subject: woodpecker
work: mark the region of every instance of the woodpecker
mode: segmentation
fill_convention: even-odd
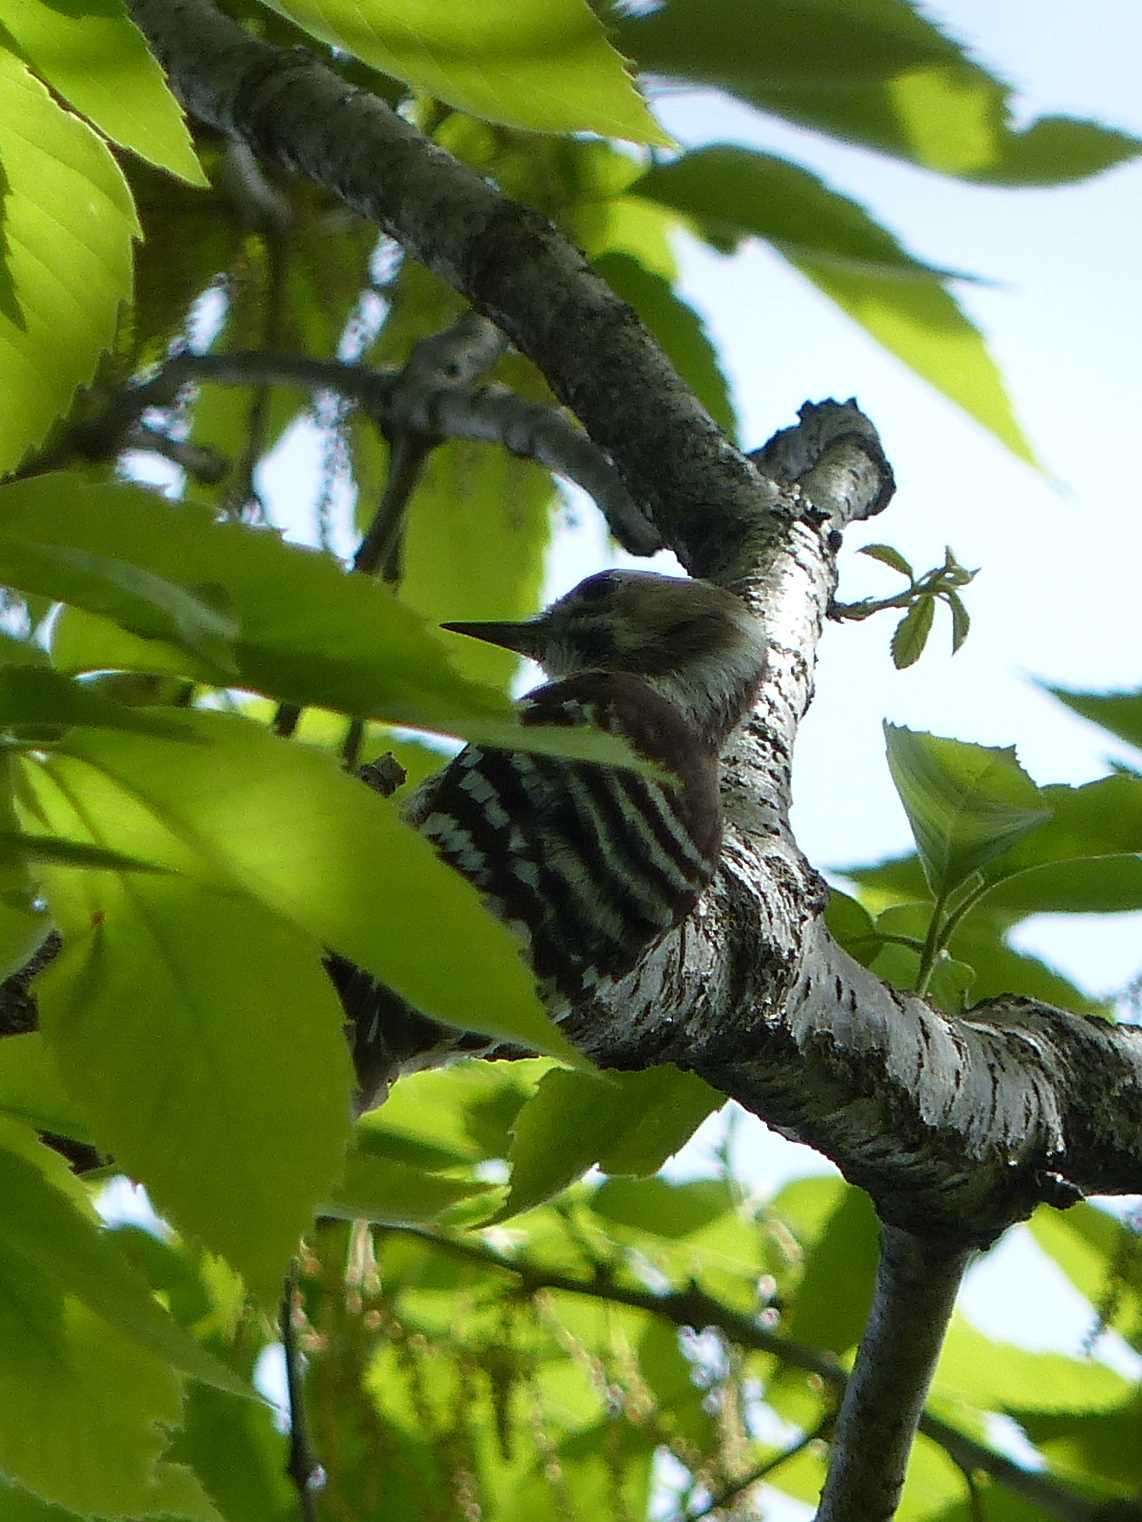
[[[739,598],[712,583],[614,569],[591,576],[540,614],[523,622],[445,623],[442,628],[504,647],[536,660],[550,680],[522,699],[519,715],[522,725],[593,726],[626,739],[637,753],[668,771],[674,781],[655,781],[627,769],[471,744],[417,790],[404,810],[406,820],[430,840],[442,858],[476,885],[489,908],[517,934],[549,1011],[556,1015],[600,986],[622,976],[692,910],[716,870],[722,841],[718,753],[753,702],[765,669],[765,641],[759,625]],[[351,1020],[357,1073],[366,1091],[409,1054],[410,1041],[432,1046],[440,1029],[414,1015],[358,970],[332,959],[331,971]]]

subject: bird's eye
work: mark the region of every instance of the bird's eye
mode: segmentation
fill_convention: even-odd
[[[593,602],[601,600],[614,591],[618,583],[618,579],[613,573],[603,572],[586,579],[580,586],[578,590],[578,597],[584,601]]]

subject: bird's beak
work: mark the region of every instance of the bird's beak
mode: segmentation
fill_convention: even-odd
[[[542,650],[545,634],[545,626],[541,617],[521,622],[445,622],[440,627],[444,630],[461,634],[511,650],[533,659],[537,659]]]

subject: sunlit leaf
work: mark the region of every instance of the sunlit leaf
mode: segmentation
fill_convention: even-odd
[[[213,605],[222,604],[239,629],[232,650],[237,684],[288,701],[340,709],[345,713],[457,734],[484,742],[622,764],[633,759],[628,746],[591,728],[520,727],[504,697],[459,676],[450,666],[443,637],[371,578],[350,575],[331,557],[285,543],[275,532],[213,521],[213,514],[185,504],[173,504],[140,489],[119,485],[91,486],[62,473],[0,486],[0,519],[6,539],[106,557],[197,593],[207,588]],[[117,669],[172,671],[212,683],[218,672],[180,647],[157,639],[142,639],[86,612],[56,620],[51,650],[56,667],[70,671]],[[60,595],[82,596],[90,606],[89,584],[58,570]],[[42,575],[56,563],[43,560]]]
[[[217,897],[178,879],[84,874],[79,878],[59,871],[46,886],[64,930],[64,950],[37,982],[41,1028],[57,1059],[66,1089],[82,1112],[95,1142],[135,1176],[144,1179],[157,1207],[238,1267],[255,1293],[272,1304],[296,1240],[340,1172],[350,1123],[350,1073],[339,1008],[316,947],[248,900]]]
[[[161,1463],[169,1429],[178,1423],[181,1407],[180,1381],[171,1367],[121,1333],[55,1277],[43,1275],[0,1226],[0,1412],[0,1466],[5,1476],[40,1497],[84,1515],[136,1517],[154,1513],[221,1522],[190,1471]],[[18,1157],[38,1145],[30,1138],[15,1144]],[[4,1124],[5,1136],[10,1143],[20,1129]]]
[[[26,770],[39,812],[24,827],[115,849],[225,891],[240,890],[394,988],[422,1011],[467,1028],[481,1029],[573,1058],[573,1050],[542,1011],[513,935],[484,909],[473,886],[439,859],[427,841],[401,823],[393,806],[343,772],[332,755],[277,739],[250,721],[206,711],[172,716],[185,733],[177,740],[107,731],[73,730],[53,753]],[[98,878],[89,872],[73,891],[85,894],[80,923],[106,916]],[[425,949],[430,927],[443,922],[450,932]],[[124,878],[115,892],[137,892],[137,874]]]
[[[78,1109],[62,1085],[56,1064],[39,1031],[33,1031],[23,1034],[6,1036],[0,1043],[0,1114],[41,1130],[83,1141],[89,1140],[86,1126]]]
[[[6,12],[5,24],[26,60],[49,86],[112,140],[159,167],[198,186],[206,185],[180,108],[165,81],[161,67],[120,4],[112,0],[55,0],[50,4],[17,5]]]
[[[687,1140],[701,1120],[722,1102],[722,1097],[696,1076],[666,1065],[639,1072],[608,1074],[598,1077],[561,1070],[549,1073],[516,1117],[509,1159],[512,1171],[508,1198],[496,1219],[516,1214],[549,1198],[597,1163],[607,1173],[645,1175],[652,1173]]]
[[[69,407],[75,388],[91,380],[98,358],[114,337],[118,306],[131,292],[131,244],[138,227],[128,187],[108,148],[88,126],[61,108],[14,54],[0,46],[0,158],[4,166],[4,211],[0,274],[0,384],[5,400],[0,416],[0,473],[10,470],[43,438],[52,422]]]
[[[623,67],[622,59],[608,45],[604,28],[585,0],[491,0],[478,7],[438,7],[429,0],[365,0],[365,4],[336,0],[267,0],[272,6],[316,36],[448,103],[493,121],[545,132],[591,131],[644,143],[668,144],[671,140],[657,125]]]
[[[689,152],[671,164],[654,168],[632,188],[635,194],[660,200],[686,215],[701,234],[718,247],[730,248],[751,234],[766,239],[877,340],[986,427],[1019,457],[1033,462],[1033,454],[1015,418],[998,372],[981,336],[945,286],[953,274],[912,258],[893,235],[877,224],[863,208],[804,169],[785,160],[736,147],[716,146]]]

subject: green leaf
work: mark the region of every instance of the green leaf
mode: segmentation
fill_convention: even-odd
[[[672,0],[651,11],[612,16],[618,42],[646,70],[723,88],[760,109],[948,174],[999,184],[1063,184],[1112,166],[1138,151],[1138,140],[1107,128],[1067,118],[1044,118],[1019,131],[1012,129],[1012,92],[905,0]],[[745,38],[764,38],[765,46],[742,46]]]
[[[1137,1234],[1128,1223],[1118,1220],[1107,1211],[1086,1203],[1081,1203],[1064,1212],[1040,1208],[1032,1216],[1027,1226],[1036,1242],[1066,1276],[1080,1295],[1090,1302],[1093,1327],[1097,1307],[1109,1298],[1113,1307],[1108,1323],[1136,1348],[1142,1347],[1142,1259]]]
[[[41,544],[0,529],[0,577],[11,586],[77,604],[120,624],[124,629],[145,639],[171,640],[199,658],[214,680],[226,680],[238,674],[230,648],[238,630],[234,620],[208,600],[133,564],[57,543]]]
[[[870,914],[857,900],[834,887],[830,887],[826,916],[826,922],[829,932],[847,952],[863,965],[868,966],[881,948],[882,942]]]
[[[731,439],[737,437],[737,422],[727,382],[719,366],[716,352],[697,313],[679,298],[670,282],[645,268],[629,254],[609,253],[594,260],[594,267],[619,297],[637,312],[678,372],[719,426]]]
[[[73,726],[130,731],[194,742],[178,721],[171,722],[161,714],[140,710],[114,701],[93,685],[72,680],[41,666],[13,666],[0,666],[0,726],[12,729],[65,730]]]
[[[55,1061],[45,1045],[41,1031],[33,1031],[23,1034],[9,1035],[0,1041],[0,1115],[22,1122],[34,1128],[81,1141],[89,1140],[87,1129],[79,1110],[67,1094],[60,1079]]]
[[[1131,692],[1105,693],[1075,692],[1047,685],[1045,689],[1075,712],[1132,745],[1142,749],[1142,689]]]
[[[1056,1353],[1030,1352],[1014,1345],[986,1337],[958,1315],[954,1317],[942,1351],[932,1390],[939,1397],[966,1403],[980,1410],[1002,1411],[1018,1404],[1041,1411],[1104,1410],[1118,1406],[1131,1387],[1128,1381],[1105,1366],[1085,1358],[1071,1359]]]
[[[437,1219],[457,1202],[490,1192],[495,1186],[470,1178],[444,1176],[389,1157],[368,1131],[360,1131],[356,1137],[346,1160],[344,1177],[318,1208],[318,1214],[351,1220],[361,1218],[384,1223],[417,1222]]]
[[[913,602],[898,624],[891,641],[891,650],[893,662],[897,669],[904,669],[915,663],[922,653],[931,630],[934,613],[934,599],[930,596],[922,596]]]
[[[181,1372],[236,1394],[248,1394],[245,1386],[174,1321],[152,1297],[144,1281],[135,1274],[100,1227],[82,1184],[71,1174],[63,1158],[40,1145],[28,1128],[0,1117],[0,1185],[7,1208],[0,1229],[4,1250],[23,1257],[40,1282],[55,1282],[62,1292],[76,1297],[111,1326]]]
[[[48,880],[49,895],[64,927],[64,949],[37,983],[41,1028],[94,1140],[148,1187],[157,1209],[232,1261],[261,1299],[272,1304],[298,1237],[341,1172],[349,1125],[350,1073],[339,1008],[315,947],[253,903],[216,897],[179,880],[85,874],[78,879],[59,871]]]
[[[836,191],[806,169],[783,158],[724,144],[689,151],[670,163],[653,167],[630,187],[630,194],[657,201],[692,219],[716,246],[729,250],[749,235],[763,237],[795,264],[858,273],[887,283],[895,278],[929,286],[956,273],[916,259],[858,203]]]
[[[64,866],[83,867],[100,870],[159,872],[167,871],[164,867],[105,848],[44,835],[0,831],[0,862],[11,861],[28,863],[43,862]]]
[[[1036,834],[1015,842],[989,866],[986,876],[993,878],[981,906],[989,913],[1012,920],[1034,912],[1126,912],[1142,907],[1142,778],[1114,775],[1077,788],[1056,784],[1039,790],[1043,805],[1051,810],[1051,818]]]
[[[995,921],[979,911],[970,915],[953,936],[950,949],[957,963],[968,963],[974,974],[971,991],[973,1002],[1010,994],[1034,999],[1082,1014],[1106,1016],[1111,1012],[1107,1001],[1090,995],[1042,959],[1014,949],[1005,943]]]
[[[799,166],[778,158],[735,147],[716,146],[687,153],[671,164],[654,168],[631,188],[634,193],[664,202],[688,216],[716,247],[728,248],[749,235],[762,236],[877,340],[999,438],[1017,456],[1034,464],[1032,451],[1016,421],[999,374],[980,335],[944,285],[954,272],[935,268],[909,255],[892,235],[873,220],[863,208]]]
[[[13,665],[35,665],[44,666],[48,664],[47,652],[27,640],[19,639],[0,631],[0,666]]]
[[[751,1308],[756,1308],[756,1278],[766,1263],[766,1245],[756,1222],[741,1210],[736,1187],[721,1179],[698,1179],[676,1184],[661,1177],[643,1179],[613,1178],[604,1182],[590,1198],[591,1212],[606,1223],[608,1234],[658,1258],[665,1251],[665,1263],[682,1277],[701,1273],[706,1284],[735,1304],[737,1299],[728,1282],[731,1275],[745,1286]],[[713,1284],[716,1272],[724,1278],[724,1286]]]
[[[792,1340],[841,1355],[858,1343],[867,1321],[878,1257],[879,1234],[875,1212],[865,1192],[849,1187],[806,1258],[798,1291],[786,1329]]]
[[[0,269],[0,387],[5,399],[0,418],[0,474],[9,471],[43,438],[52,422],[67,410],[76,387],[91,380],[98,358],[113,339],[118,306],[131,292],[131,240],[139,232],[128,187],[109,150],[88,126],[60,108],[16,56],[0,47],[0,155],[5,173],[3,259]]]
[[[1040,791],[1018,764],[1013,748],[997,749],[947,739],[885,724],[889,770],[908,817],[933,895],[942,897],[1051,818]]]
[[[201,1385],[191,1385],[186,1394],[183,1428],[172,1440],[172,1456],[191,1466],[228,1522],[297,1522],[297,1491],[286,1474],[283,1458],[284,1437],[275,1427],[275,1414],[267,1402],[235,1399]]]
[[[334,756],[278,739],[249,721],[217,713],[197,712],[169,718],[185,731],[179,739],[75,729],[54,753],[25,771],[46,827],[55,835],[112,847],[229,892],[238,889],[382,980],[425,1014],[580,1060],[541,1009],[512,933],[484,909],[473,886],[439,859],[428,842],[401,822],[392,804],[341,771]],[[97,876],[88,874],[74,886],[73,927],[86,930],[104,908]],[[426,947],[431,925],[447,924],[449,934]],[[117,893],[139,890],[138,874],[123,879]],[[60,914],[59,877],[52,907]],[[83,799],[81,814],[65,800]]]
[[[51,4],[17,5],[5,15],[5,25],[24,58],[49,86],[109,138],[153,164],[200,187],[208,184],[196,157],[180,107],[167,86],[161,67],[117,0],[52,0]]]
[[[455,1164],[472,1164],[507,1157],[516,1116],[553,1065],[548,1059],[523,1060],[510,1063],[490,1063],[476,1058],[444,1068],[405,1075],[391,1090],[383,1104],[360,1119],[358,1130],[370,1136],[370,1145],[382,1146],[386,1155],[427,1168],[443,1168]]]
[[[903,555],[891,545],[878,543],[860,547],[858,552],[897,570],[911,581],[915,579],[912,567]]]
[[[16,1239],[10,1238],[11,1211],[0,1226],[0,1412],[0,1472],[44,1500],[85,1515],[135,1517],[156,1513],[221,1522],[190,1471],[160,1463],[168,1430],[180,1421],[180,1383],[172,1368],[126,1336],[63,1285],[72,1272],[66,1262],[45,1276],[36,1257],[25,1256],[26,1233],[42,1229],[23,1221]],[[17,1127],[4,1126],[5,1141],[12,1142],[17,1159],[27,1160],[45,1151]],[[57,1206],[45,1219],[50,1234]],[[144,1292],[140,1300],[162,1314]],[[34,1203],[44,1203],[41,1189]]]
[[[43,942],[51,927],[51,921],[39,896],[36,883],[25,859],[0,848],[0,980],[5,979],[25,966]],[[0,752],[0,828],[17,834],[19,821],[14,792],[15,764],[12,758]]]
[[[371,578],[349,574],[329,556],[285,543],[275,532],[214,521],[212,513],[184,504],[173,504],[140,489],[120,485],[88,486],[73,475],[46,475],[0,487],[0,521],[7,539],[70,548],[124,562],[191,591],[205,588],[228,608],[240,631],[232,648],[239,685],[287,701],[333,708],[349,714],[463,736],[474,741],[616,764],[631,764],[630,747],[587,727],[520,726],[504,697],[463,679],[451,669],[444,638]],[[179,648],[153,639],[145,640],[81,613],[56,620],[51,641],[54,664],[68,671],[119,669],[173,671],[210,682],[217,674]]]
[[[960,596],[955,591],[945,591],[940,594],[948,604],[952,615],[952,653],[956,654],[967,638],[970,628],[970,616]]]
[[[522,1107],[516,1120],[509,1157],[511,1176],[508,1200],[493,1219],[502,1220],[550,1199],[597,1163],[604,1172],[642,1176],[656,1172],[686,1141],[700,1122],[724,1100],[701,1079],[666,1065],[638,1072],[607,1074],[601,1078],[560,1070],[549,1073],[541,1082],[535,1096]]]
[[[352,53],[374,67],[448,103],[492,121],[543,132],[589,131],[636,142],[669,145],[671,140],[655,122],[624,69],[622,58],[609,47],[601,22],[584,0],[491,0],[478,7],[438,7],[429,0],[365,0],[365,4],[338,0],[265,0],[319,39]]]

